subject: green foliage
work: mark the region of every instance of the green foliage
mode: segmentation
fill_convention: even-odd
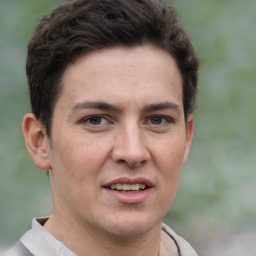
[[[256,209],[255,202],[256,188],[255,183],[256,175],[255,170],[256,162],[255,158],[256,146],[255,133],[256,129],[255,106],[256,91],[255,87],[256,77],[256,44],[255,21],[256,2],[251,0],[235,1],[176,0],[170,2],[176,7],[201,59],[198,105],[195,114],[195,131],[194,142],[190,157],[183,171],[180,188],[175,203],[165,220],[189,236],[194,236],[198,230],[227,225],[241,228],[254,222]],[[48,176],[35,168],[26,153],[21,128],[22,117],[29,109],[25,73],[26,45],[34,30],[36,22],[61,2],[60,1],[46,0],[42,1],[26,0],[0,0],[0,29],[1,33],[0,46],[1,57],[0,62],[0,161],[1,165],[0,180],[0,241],[13,242],[30,226],[31,217],[49,214],[51,208]]]

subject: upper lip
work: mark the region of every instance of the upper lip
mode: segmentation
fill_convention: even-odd
[[[114,184],[144,184],[148,187],[153,187],[153,182],[151,181],[147,178],[140,177],[136,178],[122,177],[118,178],[117,178],[111,181],[104,184],[103,187],[109,187]]]

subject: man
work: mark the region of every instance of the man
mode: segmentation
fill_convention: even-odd
[[[77,255],[82,256],[132,255],[136,256],[197,255],[190,245],[162,222],[174,200],[178,186],[182,167],[188,156],[193,135],[193,118],[192,114],[197,88],[198,59],[188,37],[179,23],[177,15],[174,9],[157,0],[78,0],[66,2],[42,20],[28,46],[27,71],[32,112],[25,115],[23,122],[23,130],[28,152],[38,168],[49,171],[53,202],[53,213],[50,217],[33,219],[32,227],[6,255]]]

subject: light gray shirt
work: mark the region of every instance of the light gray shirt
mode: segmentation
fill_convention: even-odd
[[[34,218],[32,221],[32,228],[24,234],[16,244],[12,248],[1,256],[78,256],[65,246],[65,245],[59,241],[44,228],[43,225],[48,218],[47,217],[43,218]],[[182,256],[197,256],[196,252],[193,249],[189,244],[189,243],[175,233],[171,228],[164,224],[162,226],[162,232],[164,232],[165,239],[165,243],[168,248],[168,243],[175,244],[177,248],[177,255]]]

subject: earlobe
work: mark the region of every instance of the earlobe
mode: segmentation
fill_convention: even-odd
[[[51,167],[49,155],[49,139],[47,135],[43,125],[40,121],[36,119],[35,115],[31,113],[29,113],[25,115],[23,119],[22,128],[25,140],[28,153],[38,168],[42,170],[49,170]]]
[[[185,163],[189,155],[190,150],[193,138],[194,128],[194,120],[193,115],[189,115],[187,120],[186,129],[186,149],[183,161],[183,163]]]

